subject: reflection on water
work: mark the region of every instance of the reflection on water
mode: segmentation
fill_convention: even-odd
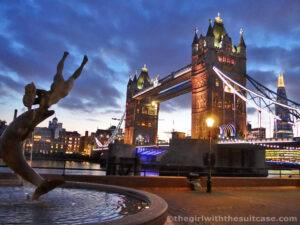
[[[100,164],[97,163],[83,162],[66,161],[66,162],[62,161],[46,160],[33,160],[31,166],[34,167],[51,167],[46,169],[34,168],[34,169],[37,173],[58,174],[63,174],[64,163],[66,168],[65,173],[66,174],[89,175],[105,175],[105,171],[100,170]],[[0,172],[11,172],[10,168],[4,167],[0,167]],[[0,165],[5,165],[1,159],[0,161]],[[79,169],[77,170],[67,170],[71,168],[75,169]],[[29,163],[30,165],[30,161],[26,161]]]

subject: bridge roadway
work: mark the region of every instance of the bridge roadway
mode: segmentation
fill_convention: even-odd
[[[222,148],[230,147],[245,149],[291,149],[300,150],[300,137],[295,137],[297,138],[277,138],[255,139],[224,139],[218,140],[217,145],[221,147]],[[136,153],[143,155],[157,155],[165,152],[168,151],[168,150],[170,146],[168,144],[165,144],[161,145],[152,145],[136,146],[138,152]],[[100,150],[101,152],[104,151],[108,150],[108,147],[106,147],[102,148],[94,149],[94,151]]]
[[[159,80],[157,84],[149,87],[139,92],[135,95],[132,97],[135,99],[140,100],[150,96],[157,95],[155,100],[161,102],[169,99],[176,96],[187,93],[191,91],[191,80],[190,82],[191,74],[191,65],[188,65],[178,70]],[[165,92],[161,93],[164,96],[160,96],[160,92],[167,89],[171,87],[179,84],[188,80],[190,80],[189,81],[183,84],[168,90]],[[184,86],[182,87],[180,89],[180,86]]]
[[[223,146],[232,146],[236,145],[245,146],[250,145],[259,146],[260,148],[269,149],[283,149],[281,148],[290,149],[300,149],[300,137],[295,137],[297,138],[275,138],[255,139],[246,139],[242,140],[236,139],[223,139],[218,141],[218,145]]]
[[[248,149],[254,149],[252,150],[259,149],[300,149],[300,139],[299,137],[297,138],[282,138],[284,139],[277,138],[255,139],[246,139],[242,140],[236,139],[226,139],[218,140],[217,145],[221,148],[231,147],[235,148]],[[169,149],[169,145],[164,144],[166,145],[154,145],[136,146],[137,150],[138,148],[138,153],[144,155],[157,155],[165,152]]]

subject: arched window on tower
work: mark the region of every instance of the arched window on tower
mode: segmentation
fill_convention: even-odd
[[[215,81],[215,86],[218,87],[220,86],[220,83],[218,78],[216,78]]]
[[[218,107],[218,97],[216,95],[214,98],[214,102],[213,100],[214,104],[214,107]]]

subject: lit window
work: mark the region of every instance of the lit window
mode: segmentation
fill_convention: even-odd
[[[235,63],[234,59],[231,59],[231,64],[234,65]]]
[[[215,86],[218,87],[219,87],[219,81],[216,77],[215,82]]]
[[[148,114],[148,111],[146,107],[143,107],[142,110],[142,114]]]
[[[230,58],[227,58],[227,63],[230,63]]]

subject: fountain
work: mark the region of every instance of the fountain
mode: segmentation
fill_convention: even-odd
[[[49,91],[37,89],[33,83],[26,85],[23,101],[28,110],[15,119],[6,129],[0,138],[0,152],[4,162],[8,166],[18,175],[24,180],[37,187],[35,190],[31,187],[25,186],[19,186],[1,185],[0,179],[0,224],[6,223],[13,224],[84,224],[164,224],[167,213],[167,205],[165,201],[154,194],[123,187],[108,185],[74,182],[67,182],[61,179],[46,180],[38,174],[29,166],[24,157],[22,150],[22,142],[31,135],[35,127],[41,122],[50,116],[54,114],[54,110],[49,110],[50,106],[57,103],[60,100],[68,95],[73,86],[74,80],[78,78],[88,60],[85,55],[80,66],[68,80],[64,80],[62,73],[64,62],[69,53],[65,52],[57,67],[57,71]],[[39,105],[38,108],[32,109],[32,105]]]

